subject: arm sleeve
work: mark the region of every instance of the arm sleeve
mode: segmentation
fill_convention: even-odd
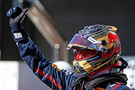
[[[50,61],[46,59],[37,47],[34,42],[30,39],[28,39],[28,40],[24,42],[25,41],[21,42],[18,42],[17,45],[19,49],[20,55],[24,61],[25,62],[26,62],[31,69],[32,69],[34,74],[41,80],[45,83],[51,88],[55,90],[62,90],[66,88],[73,79],[73,77],[72,77],[74,73],[67,72],[66,70],[60,70],[56,65],[51,63]]]

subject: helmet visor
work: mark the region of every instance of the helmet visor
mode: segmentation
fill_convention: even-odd
[[[67,49],[68,50],[74,47],[85,49],[97,50],[97,47],[99,47],[98,44],[101,43],[97,41],[92,39],[89,37],[88,39],[83,36],[79,34],[75,34],[71,41],[69,43]],[[90,39],[91,39],[91,40],[90,41]]]

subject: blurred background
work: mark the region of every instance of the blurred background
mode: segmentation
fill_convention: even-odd
[[[66,51],[66,47],[68,43],[74,34],[85,26],[96,24],[115,25],[118,29],[118,34],[120,38],[122,45],[122,56],[127,60],[129,64],[128,68],[124,72],[129,76],[128,86],[133,89],[135,89],[135,42],[134,38],[135,34],[135,11],[134,13],[135,6],[133,0],[116,0],[118,1],[112,0],[57,0],[4,0],[0,0],[0,90],[10,90],[8,89],[15,90],[49,90],[49,88],[44,84],[35,76],[32,73],[28,66],[23,63],[21,59],[17,48],[13,40],[9,31],[10,27],[9,26],[9,19],[6,15],[6,13],[10,8],[14,6],[18,6],[24,8],[29,8],[27,15],[23,24],[26,30],[30,35],[33,41],[34,40],[38,47],[42,52],[45,56],[45,57],[53,62],[63,61],[72,66],[73,55]]]

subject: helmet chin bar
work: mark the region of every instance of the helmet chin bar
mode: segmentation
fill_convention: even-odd
[[[115,64],[117,60],[115,61],[115,59],[113,63],[112,60],[113,58],[114,60],[116,56],[113,56],[109,58],[107,58],[101,61],[100,63],[98,62],[100,58],[99,56],[95,56],[89,59],[85,59],[80,62],[81,61],[75,60],[73,62],[74,69],[76,73],[81,73],[88,72],[90,74],[91,73],[95,73],[93,74],[97,73],[95,71],[99,72],[101,70],[101,71],[104,70],[109,69],[113,67],[117,67],[116,66]],[[98,69],[99,71],[97,71]],[[109,66],[106,66],[107,65]]]

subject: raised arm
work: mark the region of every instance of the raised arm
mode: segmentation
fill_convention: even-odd
[[[21,58],[22,56],[23,61],[27,63],[30,68],[32,69],[34,74],[51,88],[55,90],[66,90],[64,89],[68,88],[70,82],[74,80],[73,76],[74,74],[75,73],[70,73],[65,70],[62,70],[58,69],[56,65],[51,63],[50,61],[46,59],[40,51],[35,44],[29,37],[29,36],[22,27],[22,25],[21,23],[23,20],[27,11],[28,11],[27,9],[23,10],[22,9],[18,7],[13,7],[15,8],[11,8],[7,13],[7,16],[10,16],[10,24],[11,30],[10,30],[14,40],[16,43],[20,53]]]

